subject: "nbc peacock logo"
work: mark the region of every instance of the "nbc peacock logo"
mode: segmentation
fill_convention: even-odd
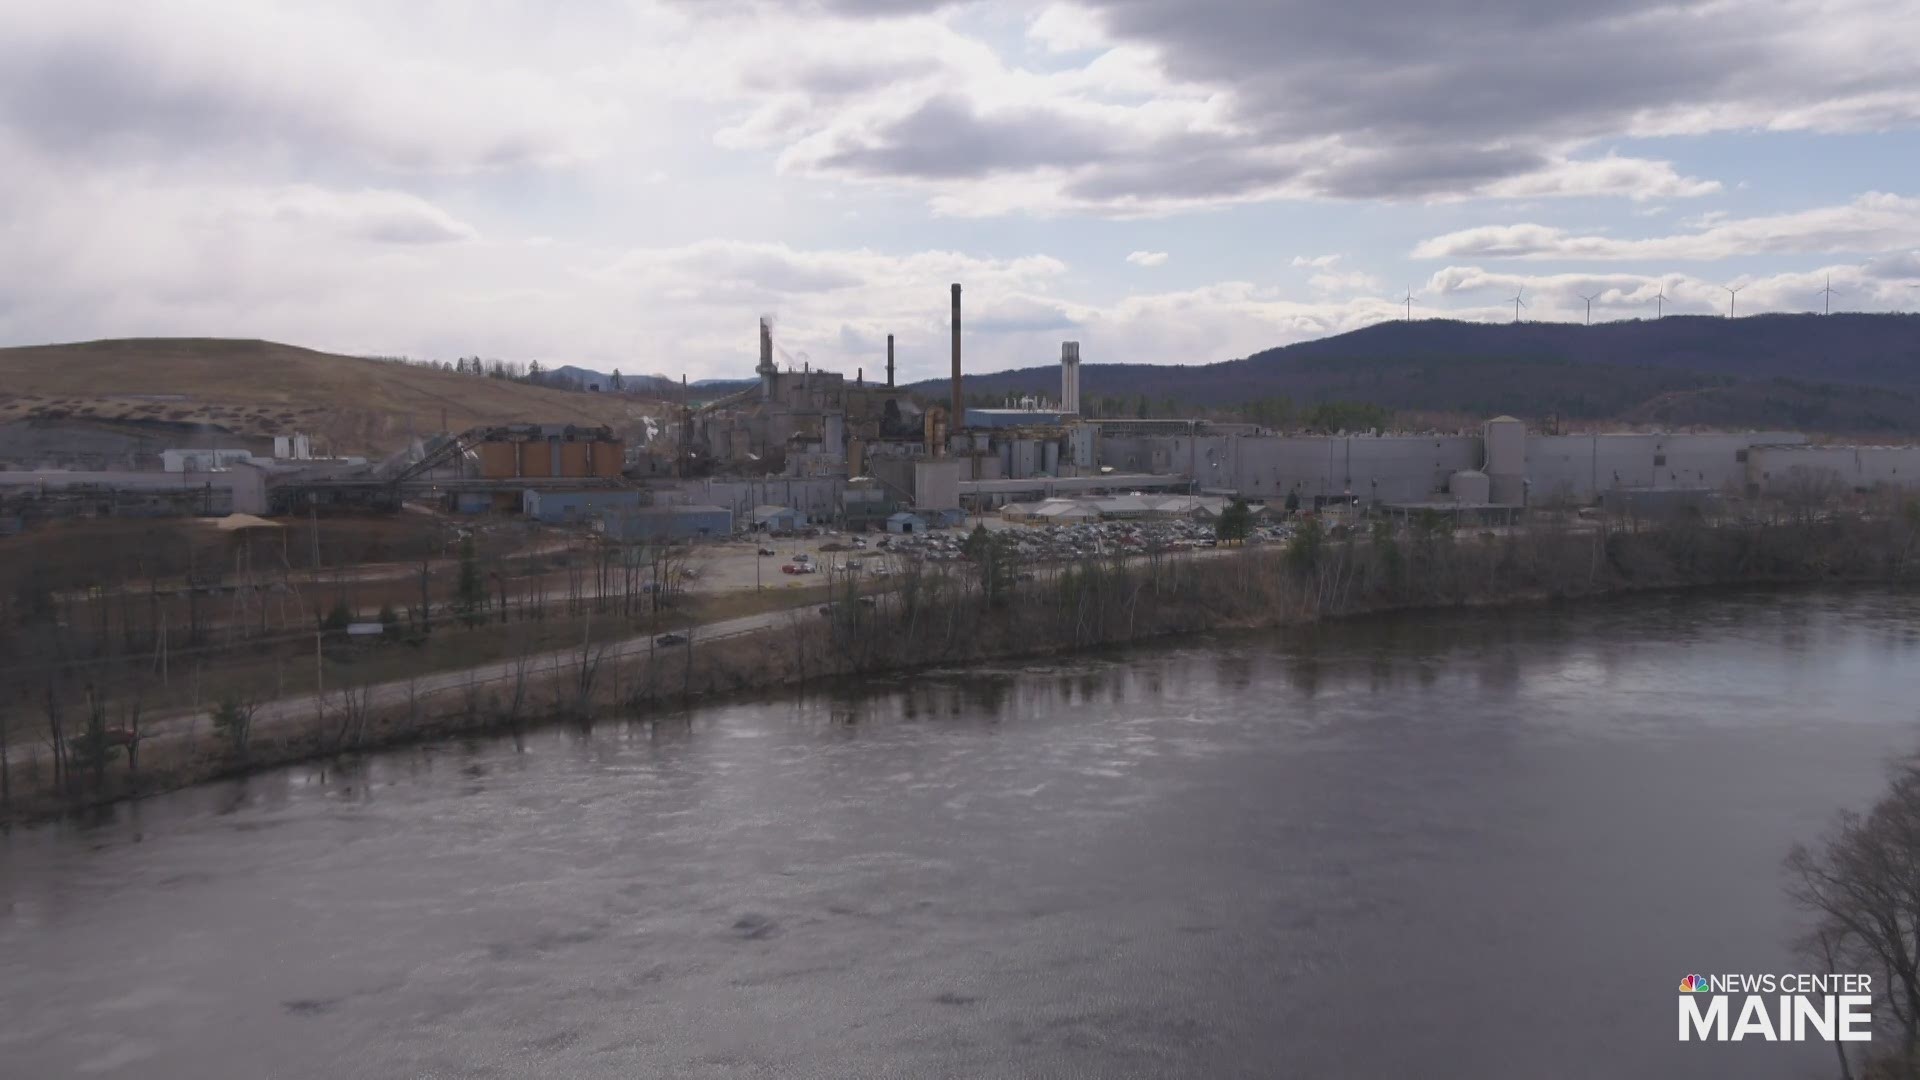
[[[1695,974],[1689,974],[1682,979],[1679,985],[1679,993],[1710,993],[1709,981],[1706,977]]]

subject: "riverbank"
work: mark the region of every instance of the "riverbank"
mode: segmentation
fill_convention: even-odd
[[[1034,577],[1009,561],[915,565],[899,576],[894,590],[870,606],[846,597],[825,619],[811,606],[755,633],[683,648],[628,654],[589,641],[570,654],[508,665],[503,673],[428,692],[387,694],[399,703],[380,706],[368,686],[313,703],[313,715],[255,729],[233,715],[163,743],[74,763],[58,786],[38,758],[15,762],[6,795],[9,820],[29,820],[286,764],[420,740],[614,716],[648,719],[693,703],[820,680],[1054,654],[1202,631],[1269,628],[1358,615],[1433,608],[1525,604],[1660,589],[1819,582],[1903,583],[1914,580],[1915,521],[1904,515],[1755,525],[1579,530],[1540,526],[1462,539],[1441,528],[1386,529],[1337,541],[1310,529],[1285,548],[1254,548],[1200,559],[1149,555],[1085,561]]]

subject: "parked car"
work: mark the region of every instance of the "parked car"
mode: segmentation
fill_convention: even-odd
[[[686,644],[688,640],[687,636],[677,633],[667,633],[656,638],[655,645],[663,647],[671,647]]]
[[[762,557],[770,557],[778,555],[774,549],[766,547],[760,547],[757,554]]]
[[[850,571],[858,571],[863,569],[864,565],[861,559],[853,558],[847,560],[845,564],[846,569]]]

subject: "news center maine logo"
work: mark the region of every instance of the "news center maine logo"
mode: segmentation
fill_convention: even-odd
[[[1790,974],[1688,975],[1679,982],[1678,1033],[1679,1041],[1744,1041],[1793,1042],[1817,1040],[1847,1042],[1871,1041],[1872,976],[1859,974]]]

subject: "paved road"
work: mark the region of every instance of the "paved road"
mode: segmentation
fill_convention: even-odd
[[[806,617],[817,609],[808,605],[714,622],[672,631],[689,639],[691,645],[655,646],[655,634],[646,634],[594,645],[603,648],[602,663],[645,654],[651,649],[667,652],[778,627],[793,619]],[[372,685],[367,706],[371,710],[406,704],[410,694],[420,697],[513,679],[521,660],[510,659],[458,670],[438,672]],[[255,733],[263,733],[274,726],[313,718],[319,710],[336,714],[343,704],[337,689],[319,698],[311,694],[289,697],[259,704],[254,714]],[[178,714],[154,720],[143,740],[180,738],[211,725],[211,713]],[[579,662],[579,647],[537,653],[524,659],[529,679],[551,675]]]
[[[457,670],[430,673],[373,685],[369,690],[368,709],[374,710],[405,705],[410,693],[421,698],[464,689],[471,684],[484,685],[513,679],[520,661],[509,659]],[[817,605],[808,605],[714,622],[674,631],[697,645],[778,627],[793,619],[813,616]],[[318,700],[312,693],[260,703],[254,714],[255,731],[261,734],[275,726],[308,720],[319,712],[338,713],[343,704],[337,687]],[[211,725],[211,713],[203,712],[197,714],[183,713],[152,719],[146,739],[180,738]],[[548,677],[578,662],[578,646],[536,654],[524,660],[529,678]],[[643,655],[656,646],[653,634],[642,634],[606,643],[602,663]],[[1178,557],[1197,558],[1225,556],[1242,548],[1221,548],[1180,553]],[[1045,577],[1061,569],[1061,564],[1040,564],[1034,569]]]

